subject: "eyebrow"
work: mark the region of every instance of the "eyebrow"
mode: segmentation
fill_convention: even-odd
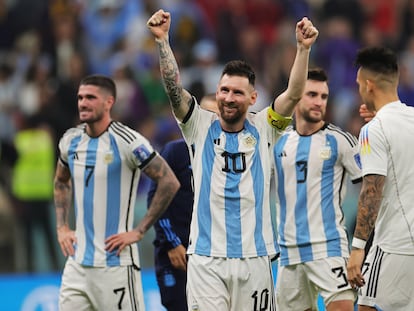
[[[98,97],[92,94],[88,94],[82,95],[83,94],[78,94],[77,97],[78,101],[80,99],[86,98],[89,99],[93,99]]]

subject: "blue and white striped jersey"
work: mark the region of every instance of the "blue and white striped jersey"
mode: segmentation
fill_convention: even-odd
[[[267,108],[257,114],[249,113],[242,131],[235,133],[223,132],[216,114],[200,109],[198,105],[193,103],[192,109],[189,113],[188,118],[179,124],[188,145],[194,147],[194,156],[191,160],[193,169],[194,181],[194,205],[190,233],[190,244],[187,252],[207,256],[237,258],[244,258],[276,254],[276,242],[272,224],[269,198],[271,173],[272,169],[271,148],[281,133],[268,125],[267,120]]]
[[[84,124],[68,130],[59,141],[60,159],[70,169],[73,187],[77,242],[74,259],[82,265],[98,267],[109,266],[139,265],[138,249],[135,243],[124,249],[118,257],[116,251],[110,252],[105,250],[105,239],[111,235],[132,230],[136,192],[141,170],[153,159],[156,154],[147,139],[135,131],[118,122],[112,122],[108,128],[101,136],[94,138],[87,135]]]
[[[290,265],[334,256],[349,257],[349,247],[344,218],[341,204],[346,193],[346,178],[349,176],[353,182],[359,181],[362,175],[359,154],[358,140],[354,136],[331,124],[326,124],[323,128],[312,135],[302,136],[297,133],[292,126],[288,127],[285,133],[278,141],[274,147],[274,157],[276,170],[277,210],[278,238],[281,254],[280,261],[281,265]]]

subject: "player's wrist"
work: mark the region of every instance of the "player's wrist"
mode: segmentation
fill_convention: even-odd
[[[164,42],[168,42],[169,38],[168,35],[164,37],[155,37],[155,41],[159,44],[163,43]]]
[[[365,248],[367,241],[365,241],[365,240],[354,237],[352,241],[352,248],[359,249],[365,249]]]

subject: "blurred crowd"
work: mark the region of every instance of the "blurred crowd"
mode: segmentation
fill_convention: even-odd
[[[363,121],[358,114],[359,99],[355,82],[356,70],[353,60],[359,47],[371,45],[385,45],[397,51],[400,58],[401,73],[399,94],[402,101],[414,106],[414,1],[406,0],[131,0],[0,0],[0,165],[0,214],[10,205],[24,233],[22,240],[28,243],[33,227],[27,223],[38,221],[44,228],[45,236],[56,234],[46,214],[35,218],[28,210],[39,202],[51,202],[53,189],[46,187],[35,190],[18,182],[26,175],[42,175],[48,177],[32,181],[32,185],[52,183],[58,140],[66,129],[78,124],[77,105],[77,89],[80,79],[90,73],[101,73],[113,77],[117,85],[118,93],[113,116],[142,133],[157,147],[161,148],[166,142],[180,135],[170,110],[160,77],[155,43],[146,27],[146,20],[159,8],[172,12],[172,23],[170,41],[181,69],[183,83],[198,99],[214,92],[224,63],[232,59],[245,59],[253,66],[257,74],[258,103],[252,110],[261,109],[286,87],[288,76],[296,51],[294,29],[297,20],[308,15],[321,32],[311,54],[311,65],[323,67],[328,73],[330,86],[329,115],[327,119],[356,135]],[[9,229],[0,233],[0,253],[6,253]],[[0,271],[15,269],[0,262]],[[56,254],[50,249],[52,260],[56,269]],[[22,268],[30,271],[34,268],[28,263]],[[6,220],[5,225],[12,227],[12,220]],[[49,163],[40,164],[42,158]]]

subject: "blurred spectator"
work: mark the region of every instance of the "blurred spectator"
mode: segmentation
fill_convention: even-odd
[[[196,98],[202,98],[207,93],[215,93],[217,86],[217,82],[221,75],[222,69],[222,65],[218,63],[217,59],[218,55],[217,47],[214,41],[210,39],[203,39],[196,42],[192,49],[192,58],[194,61],[192,65],[182,70],[181,75],[183,86],[188,89],[196,91],[193,95],[201,95]],[[199,88],[197,92],[197,87]]]
[[[132,24],[139,16],[142,12],[141,1],[131,0],[97,0],[93,1],[86,1],[80,16],[81,20],[83,40],[84,47],[87,54],[88,65],[93,73],[97,73],[110,75],[110,59],[116,45],[120,41],[126,38]]]
[[[0,256],[0,272],[6,273],[15,272],[17,267],[16,262],[17,253],[16,248],[16,220],[13,211],[13,207],[10,196],[10,187],[11,171],[17,159],[18,155],[13,143],[0,138],[0,252],[3,256]]]
[[[365,20],[373,25],[377,29],[380,31],[387,45],[393,48],[396,48],[399,42],[399,38],[400,32],[402,8],[403,1],[399,0],[359,0],[363,12]]]
[[[71,61],[74,54],[78,53],[82,53],[82,48],[79,35],[80,29],[79,23],[74,14],[70,9],[62,9],[54,13],[53,20],[54,49],[55,51],[55,63],[57,76],[61,79],[67,79],[70,77],[71,65]]]
[[[58,269],[58,263],[57,252],[55,247],[54,232],[52,229],[51,212],[50,208],[52,203],[53,193],[53,181],[55,162],[54,142],[47,127],[40,123],[36,116],[26,118],[22,116],[20,128],[15,137],[15,144],[18,155],[17,161],[13,169],[12,182],[12,192],[15,204],[15,210],[22,229],[24,233],[23,240],[27,271],[34,272],[35,270],[35,231],[38,226],[41,229],[46,242],[49,257],[51,261],[51,267],[54,271]]]
[[[60,120],[56,124],[54,136],[56,138],[61,137],[66,130],[67,129],[72,127],[79,123],[77,101],[77,93],[80,80],[87,74],[88,70],[82,54],[75,52],[69,57],[67,65],[67,76],[58,76],[56,80],[56,90],[54,100],[52,105],[55,107],[54,112],[55,110],[54,116],[56,120]]]
[[[114,119],[121,121],[131,127],[134,127],[136,123],[147,118],[150,114],[150,108],[139,83],[135,79],[133,72],[129,65],[124,62],[122,58],[115,60],[114,58],[111,68],[112,75],[117,87],[117,98],[116,103],[113,107],[112,111]]]
[[[411,106],[414,106],[414,82],[413,84],[414,78],[414,35],[408,39],[406,45],[406,49],[402,53],[400,59],[400,80],[398,88],[398,93],[401,100],[404,103]]]
[[[319,43],[316,57],[317,61],[323,68],[327,68],[327,73],[330,78],[331,101],[333,99],[332,112],[333,119],[332,122],[344,129],[350,117],[350,113],[355,102],[358,97],[356,93],[355,81],[356,75],[356,69],[354,65],[354,57],[359,47],[359,43],[352,35],[352,26],[348,19],[337,16],[326,20],[323,26],[325,36],[323,36]]]

